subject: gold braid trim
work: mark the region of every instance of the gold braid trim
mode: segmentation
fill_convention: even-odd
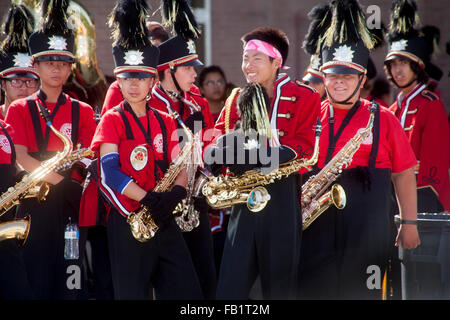
[[[226,102],[225,107],[225,133],[228,133],[230,129],[230,121],[231,107],[235,98],[239,92],[240,90],[240,88],[238,87],[233,89],[229,97]]]

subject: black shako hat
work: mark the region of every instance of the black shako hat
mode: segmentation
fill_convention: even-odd
[[[69,0],[43,0],[41,3],[41,19],[39,23],[38,30],[31,35],[28,41],[30,53],[35,61],[47,61],[51,60],[58,61],[65,61],[73,63],[75,61],[74,50],[74,34],[73,30],[69,28],[67,23],[68,19],[67,11],[69,4]]]
[[[330,26],[326,31],[324,35],[321,50],[322,63],[321,70],[324,73],[351,74],[366,74],[370,52],[374,47],[376,42],[376,38],[368,28],[366,24],[366,16],[356,0],[333,0],[331,3],[332,19]]]
[[[176,36],[167,40],[159,45],[160,53],[159,63],[157,69],[160,71],[177,66],[201,66],[203,64],[198,58],[194,42],[200,35],[200,31],[189,4],[184,0],[163,0],[162,3],[164,24],[167,26],[173,26]]]
[[[32,65],[32,58],[29,54],[27,41],[30,35],[33,31],[34,20],[30,11],[23,5],[11,4],[3,25],[4,26],[3,31],[6,36],[0,45],[0,78],[28,77],[31,78],[39,79],[38,74]]]
[[[119,78],[147,78],[155,75],[159,56],[159,49],[151,44],[149,37],[149,31],[146,26],[146,18],[149,8],[145,0],[119,0],[111,13],[109,21],[109,26],[113,28],[112,34],[113,42],[113,47],[112,51],[115,65],[114,75]]]
[[[323,82],[323,73],[319,70],[322,64],[322,60],[320,52],[320,44],[326,31],[330,26],[332,15],[330,4],[326,2],[322,2],[312,8],[308,15],[308,16],[311,21],[306,35],[302,44],[302,47],[306,53],[311,55],[309,64],[306,72],[302,80],[305,81],[318,83]]]
[[[423,70],[425,68],[425,64],[431,54],[432,50],[423,36],[416,28],[419,23],[419,17],[417,13],[417,5],[415,0],[394,0],[391,7],[391,22],[389,27],[388,40],[388,53],[385,59],[385,63],[396,58],[407,58],[419,64],[419,65]]]

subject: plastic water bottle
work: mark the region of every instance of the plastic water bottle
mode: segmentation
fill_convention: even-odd
[[[79,259],[79,230],[77,224],[75,224],[71,223],[71,218],[69,218],[69,222],[66,226],[64,234],[65,243],[64,252],[64,258],[67,260]]]

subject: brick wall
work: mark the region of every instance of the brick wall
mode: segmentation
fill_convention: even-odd
[[[240,38],[245,33],[258,26],[271,26],[280,28],[286,32],[290,40],[291,46],[289,56],[286,64],[292,68],[288,72],[291,78],[300,78],[309,61],[309,57],[301,50],[301,44],[309,24],[307,13],[320,0],[211,0],[212,13],[212,63],[220,65],[225,71],[229,80],[238,85],[242,85],[244,80],[240,69],[242,49]],[[450,57],[445,52],[445,43],[450,40],[450,8],[447,0],[417,0],[421,20],[423,25],[431,24],[436,25],[440,28],[441,32],[440,54],[434,62],[445,72],[439,87],[447,110],[450,114],[450,79],[447,75],[450,69]],[[106,25],[107,17],[115,4],[115,0],[78,0],[90,13],[94,21],[97,34],[97,52],[99,67],[107,75],[112,75],[113,63],[111,48],[110,30]],[[374,4],[380,6],[382,21],[387,25],[389,21],[390,0],[359,0],[364,7]],[[379,76],[384,74],[382,65],[388,47],[384,46],[374,52],[372,58],[376,64]],[[4,14],[9,4],[8,0],[0,0],[0,14]],[[155,11],[159,6],[159,0],[150,0],[149,3]],[[160,21],[160,15],[158,11],[152,19]]]

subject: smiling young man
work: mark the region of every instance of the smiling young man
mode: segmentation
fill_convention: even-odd
[[[261,280],[262,295],[263,299],[294,299],[297,287],[297,267],[300,247],[301,229],[299,194],[299,175],[293,174],[287,178],[266,186],[272,198],[260,213],[251,213],[245,204],[234,205],[231,213],[220,271],[217,294],[217,299],[248,299],[252,288],[259,275]],[[271,165],[275,170],[282,163],[295,158],[310,157],[313,151],[314,137],[314,126],[319,115],[320,95],[312,88],[292,82],[287,74],[279,72],[284,69],[289,49],[289,41],[286,34],[278,29],[261,27],[246,34],[241,39],[243,43],[242,71],[249,84],[259,84],[267,94],[267,111],[272,139],[263,140],[270,148],[279,157]],[[215,127],[218,137],[214,143],[204,152],[205,163],[214,166],[224,163],[214,156],[222,153],[226,168],[237,175],[262,165],[246,159],[243,163],[238,160],[239,152],[244,151],[244,145],[227,146],[227,137],[240,134],[240,130],[233,130],[237,122],[242,119],[238,109],[238,100],[243,90],[236,88],[227,100]],[[231,154],[226,152],[231,148]]]
[[[366,26],[364,15],[356,1],[336,1],[331,4],[335,14],[321,48],[323,64],[321,70],[324,74],[324,81],[328,99],[322,103],[321,116],[323,129],[320,141],[318,168],[311,173],[316,173],[330,162],[343,161],[335,158],[348,141],[359,134],[367,126],[370,114],[374,112],[374,121],[371,133],[361,144],[352,158],[351,164],[343,168],[336,182],[344,188],[347,200],[345,208],[339,211],[332,206],[314,221],[303,233],[300,270],[300,298],[313,299],[381,299],[381,290],[367,285],[369,276],[368,271],[370,266],[376,266],[380,271],[379,282],[386,266],[390,235],[389,218],[391,187],[392,180],[398,200],[402,222],[397,235],[397,244],[406,249],[413,249],[420,244],[417,228],[417,220],[415,185],[413,170],[416,160],[407,140],[397,120],[389,111],[360,98],[360,91],[366,80],[367,66],[370,52],[368,48],[373,48],[373,40]],[[358,17],[358,21],[351,20],[349,16]],[[342,35],[339,31],[343,29],[348,31]],[[355,27],[364,25],[364,30]]]
[[[30,172],[42,165],[43,161],[54,157],[56,153],[63,149],[63,143],[50,129],[47,124],[51,122],[54,128],[71,140],[75,149],[78,143],[83,147],[89,147],[96,126],[93,110],[89,105],[71,98],[62,92],[63,85],[70,73],[75,58],[73,54],[74,36],[66,24],[66,12],[69,1],[53,2],[43,2],[43,22],[29,38],[29,49],[32,56],[34,68],[41,78],[40,90],[27,98],[17,100],[10,105],[5,121],[12,126],[16,133],[15,138],[18,165]],[[23,249],[23,253],[30,283],[37,299],[74,299],[79,291],[67,285],[67,280],[71,273],[67,274],[67,268],[72,265],[77,265],[81,276],[83,252],[84,248],[80,248],[80,260],[64,260],[64,228],[69,221],[69,216],[75,224],[78,220],[78,212],[82,188],[80,184],[83,178],[83,169],[76,165],[76,169],[71,169],[58,173],[53,172],[46,176],[45,181],[50,183],[51,187],[46,201],[40,203],[35,199],[24,199],[18,209],[18,217],[31,214],[33,223],[28,240]]]
[[[400,90],[395,102],[389,108],[399,120],[419,162],[415,169],[417,184],[418,212],[441,212],[445,210],[450,210],[450,182],[448,172],[448,163],[450,156],[449,127],[444,106],[438,95],[427,89],[428,75],[425,71],[425,64],[429,63],[430,49],[425,38],[421,37],[415,27],[417,23],[413,17],[407,18],[395,16],[397,12],[407,12],[398,8],[410,6],[409,12],[415,14],[416,6],[415,1],[410,0],[404,2],[394,1],[392,13],[392,22],[389,34],[389,51],[385,60],[385,72],[392,85]],[[406,28],[400,32],[400,20],[410,21]]]

